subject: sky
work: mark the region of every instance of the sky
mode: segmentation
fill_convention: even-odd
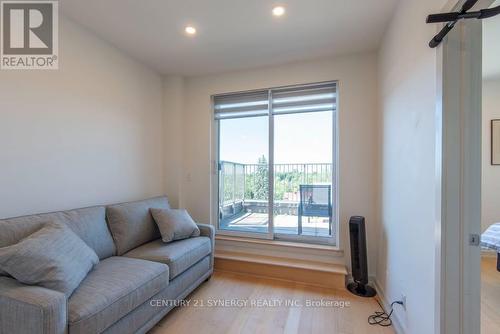
[[[274,151],[275,164],[290,163],[332,163],[332,112],[314,112],[310,113],[280,115],[274,116],[274,142],[275,140]],[[246,164],[255,164],[263,154],[268,160],[268,116],[258,117],[220,120],[220,160],[236,162]]]

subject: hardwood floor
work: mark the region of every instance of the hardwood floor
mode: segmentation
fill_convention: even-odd
[[[310,333],[375,334],[394,333],[392,327],[371,326],[367,322],[368,316],[380,308],[374,299],[367,299],[354,296],[346,291],[297,284],[290,282],[223,272],[216,272],[211,280],[201,286],[188,297],[192,304],[187,307],[179,307],[172,311],[154,328],[149,332],[153,334],[184,333],[266,333],[274,334],[285,333]],[[335,307],[305,306],[308,301],[345,302],[345,308]],[[231,300],[250,303],[245,306],[221,307],[210,306],[207,304],[223,300],[227,302]],[[288,301],[302,304],[302,306],[278,305],[271,306],[271,303],[278,303]],[[249,305],[253,302],[267,303],[267,306]],[[202,301],[206,305],[196,307],[193,303]]]
[[[481,261],[481,334],[496,334],[500,333],[500,273],[496,269],[496,257],[483,257]]]

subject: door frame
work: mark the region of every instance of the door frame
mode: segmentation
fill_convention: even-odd
[[[466,20],[457,24],[437,50],[437,89],[436,128],[436,227],[435,231],[436,243],[436,272],[435,301],[437,306],[435,316],[435,332],[446,334],[480,333],[480,248],[469,243],[470,235],[481,235],[481,172],[482,122],[481,102],[482,80],[482,22],[478,20]],[[445,11],[461,7],[463,0],[454,6],[446,6]],[[486,0],[480,3],[489,5],[494,1]]]

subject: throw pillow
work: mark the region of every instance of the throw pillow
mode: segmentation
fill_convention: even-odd
[[[48,223],[39,230],[11,246],[0,248],[0,268],[22,283],[30,285],[37,285],[64,293],[68,298],[79,285],[93,267],[100,261],[94,250],[93,250],[68,227],[62,224]]]
[[[186,210],[182,209],[158,209],[152,208],[150,211],[160,231],[163,241],[167,243],[176,240],[186,239],[187,238],[200,235],[200,231],[197,225],[190,216]]]

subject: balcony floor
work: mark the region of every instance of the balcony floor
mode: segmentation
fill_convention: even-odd
[[[221,229],[244,232],[267,233],[268,229],[268,213],[248,213],[242,212],[241,214],[224,219],[220,223]],[[328,219],[323,217],[302,217],[302,235],[321,237],[329,237]],[[298,235],[298,217],[294,215],[276,215],[274,218],[274,223],[275,233],[289,234],[294,235]]]

